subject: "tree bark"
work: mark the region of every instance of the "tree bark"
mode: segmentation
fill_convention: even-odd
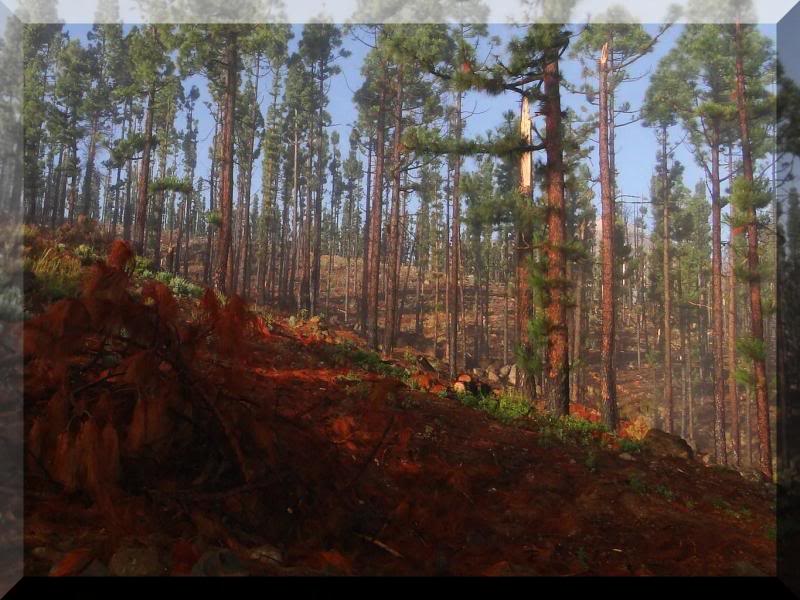
[[[384,352],[388,354],[393,350],[396,339],[396,333],[395,329],[397,318],[400,252],[400,196],[401,174],[401,144],[403,108],[403,67],[399,64],[396,78],[396,89],[392,161],[392,186],[388,238],[389,255],[388,260],[386,310],[383,343]]]
[[[451,342],[449,346],[449,353],[448,358],[450,377],[454,379],[457,371],[457,350],[459,311],[459,285],[460,225],[460,170],[461,156],[455,156],[452,187],[452,200],[451,239],[450,244],[451,248],[449,269],[450,271],[449,284],[449,325]],[[456,94],[456,129],[455,133],[457,142],[461,140],[461,110],[462,94],[459,90]]]
[[[712,125],[711,155],[712,215],[712,320],[713,327],[712,346],[714,382],[714,397],[715,419],[714,426],[715,460],[727,464],[727,456],[725,438],[725,413],[724,346],[724,335],[722,299],[722,266],[721,221],[719,139],[719,125],[716,120]],[[731,398],[732,417],[733,459],[736,465],[739,466],[738,427],[738,408],[735,396]]]
[[[664,332],[663,337],[664,351],[664,399],[667,406],[667,431],[672,434],[674,430],[674,400],[672,386],[671,311],[671,277],[669,206],[669,196],[670,176],[668,171],[667,154],[667,129],[665,125],[662,129],[662,154],[661,158],[663,215],[662,222],[663,272]]]
[[[382,203],[384,159],[384,116],[386,101],[386,85],[381,85],[379,98],[375,142],[375,163],[374,182],[372,188],[372,197],[369,218],[369,237],[367,241],[367,262],[365,274],[365,284],[367,288],[366,325],[367,342],[373,350],[378,350],[378,305],[380,266],[381,207]]]
[[[144,128],[144,141],[141,161],[139,168],[137,187],[137,196],[134,237],[134,246],[137,253],[143,256],[148,202],[148,190],[150,178],[150,167],[152,143],[154,100],[156,90],[154,85],[149,89]]]
[[[608,42],[603,47],[598,62],[599,84],[599,149],[602,214],[601,309],[601,342],[600,399],[602,421],[610,431],[616,431],[619,424],[616,390],[614,359],[615,333],[615,292],[614,269],[615,265],[614,240],[615,201],[611,183],[611,178],[609,158],[609,123],[610,117],[608,103]]]
[[[544,312],[548,327],[545,369],[542,391],[549,410],[554,416],[566,416],[569,412],[569,371],[566,282],[566,258],[564,247],[566,240],[563,151],[562,144],[562,113],[560,93],[559,48],[551,48],[546,51],[547,56],[544,71],[544,79],[546,132],[545,147],[547,160],[546,164],[547,202],[547,241],[545,249],[546,258],[547,300]]]
[[[517,223],[515,246],[516,258],[516,303],[515,328],[518,354],[528,357],[533,350],[528,335],[528,327],[532,314],[532,304],[530,282],[531,275],[532,243],[533,232],[528,225],[529,220],[525,220],[525,225]],[[532,158],[530,150],[521,153],[519,166],[520,172],[519,190],[523,203],[526,208],[532,201]],[[530,115],[529,98],[523,95],[521,103],[520,124],[520,137],[523,142],[530,144],[532,127]],[[536,394],[533,382],[533,373],[528,373],[526,369],[518,368],[517,388],[530,402]]]
[[[758,223],[756,209],[751,203],[746,213],[747,255],[751,335],[754,342],[764,349],[764,334],[758,249]],[[766,369],[764,352],[757,352],[753,359],[753,365],[755,380],[756,415],[759,444],[759,466],[763,474],[771,480],[773,476]],[[746,89],[741,22],[736,22],[735,29],[736,53],[736,88],[737,110],[741,139],[743,172],[745,181],[752,186],[754,180],[753,165],[747,109]]]
[[[224,48],[225,84],[222,135],[222,149],[220,161],[220,191],[219,202],[221,219],[217,244],[217,251],[215,277],[215,288],[226,294],[230,283],[229,258],[232,240],[233,194],[233,185],[234,165],[233,161],[235,108],[238,83],[238,45],[237,34],[232,30]]]

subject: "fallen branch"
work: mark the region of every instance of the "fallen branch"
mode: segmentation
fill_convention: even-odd
[[[384,550],[397,558],[405,558],[400,553],[381,541],[359,533],[356,534],[356,535],[369,542]]]
[[[383,433],[377,445],[373,449],[365,462],[361,466],[353,479],[348,484],[344,486],[343,491],[352,487],[359,480],[375,457],[379,449],[384,443],[389,432],[395,421],[395,417],[392,416]]]

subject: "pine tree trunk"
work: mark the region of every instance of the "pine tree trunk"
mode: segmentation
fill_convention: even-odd
[[[141,161],[139,167],[137,190],[137,197],[135,221],[134,242],[135,251],[142,256],[145,250],[144,246],[148,200],[148,190],[150,178],[150,165],[152,144],[155,85],[149,89],[144,128],[144,141]]]
[[[530,280],[530,273],[532,254],[532,243],[533,231],[528,227],[517,223],[516,238],[516,305],[515,334],[519,354],[528,357],[533,350],[528,335],[528,325],[532,315]],[[519,166],[520,172],[519,190],[525,207],[532,201],[532,175],[531,153],[528,151],[521,153]],[[533,383],[533,373],[529,373],[526,368],[518,368],[516,388],[532,402],[535,395],[535,389]],[[531,122],[528,96],[523,96],[521,104],[520,127],[520,138],[527,143],[531,143]]]
[[[400,196],[401,174],[401,152],[403,88],[403,68],[400,64],[396,78],[396,89],[392,161],[392,187],[388,237],[387,278],[386,311],[383,342],[384,353],[390,354],[393,350],[396,338],[395,327],[397,319],[399,273],[398,269],[400,260]]]
[[[672,386],[672,360],[671,337],[671,262],[670,258],[669,185],[670,185],[667,158],[667,130],[665,125],[662,129],[662,183],[663,221],[662,239],[663,253],[663,291],[664,313],[663,327],[664,361],[664,400],[667,407],[667,432],[674,433],[674,402]]]
[[[747,262],[749,273],[750,328],[753,341],[764,349],[764,337],[761,283],[759,276],[758,233],[758,221],[755,207],[751,204],[746,214],[747,220],[746,230],[747,238]],[[756,413],[759,447],[759,466],[763,474],[771,480],[773,476],[766,367],[764,353],[756,351],[753,357],[753,365],[755,380]],[[749,119],[747,114],[746,85],[744,72],[741,23],[737,21],[735,28],[736,54],[736,88],[737,108],[742,150],[742,164],[745,181],[752,186],[754,181],[752,156],[750,144]]]
[[[544,71],[544,92],[547,100],[544,109],[546,121],[545,127],[547,206],[547,241],[545,252],[547,261],[546,276],[548,284],[547,299],[544,311],[548,326],[546,357],[542,390],[549,411],[556,416],[566,416],[569,412],[569,368],[568,335],[566,313],[567,298],[564,283],[566,279],[566,257],[564,247],[566,236],[563,153],[561,136],[562,116],[560,93],[559,48],[551,48],[546,51],[547,56]]]
[[[89,144],[87,152],[85,175],[82,196],[82,213],[88,217],[92,215],[92,187],[94,176],[94,166],[97,142],[99,116],[96,114],[92,116],[89,137]]]
[[[599,102],[599,141],[602,220],[601,334],[600,402],[602,421],[610,431],[616,431],[619,423],[617,403],[614,359],[615,355],[615,290],[614,269],[615,265],[614,242],[615,200],[611,184],[611,174],[609,160],[609,126],[610,117],[608,103],[608,43],[603,46],[598,65],[598,71],[600,79]]]
[[[452,194],[452,212],[450,242],[451,249],[449,269],[450,273],[449,280],[449,336],[450,340],[448,357],[450,378],[455,378],[457,370],[457,351],[459,308],[459,277],[458,268],[459,264],[460,232],[460,169],[461,157],[456,155],[454,164],[453,181],[451,190]],[[462,94],[459,90],[456,94],[456,129],[455,134],[457,141],[461,140],[461,108]]]
[[[117,233],[117,229],[120,207],[120,189],[122,165],[121,163],[117,165],[116,171],[114,197],[114,206],[112,216],[112,223],[111,228],[113,237],[116,237]],[[126,102],[124,109],[125,113],[123,119],[121,133],[121,139],[125,139],[125,126],[127,122],[127,109],[128,105]]]
[[[235,106],[238,87],[238,44],[236,33],[231,33],[224,49],[225,78],[223,124],[221,133],[220,186],[219,204],[220,210],[220,225],[217,244],[215,279],[214,285],[220,291],[226,294],[231,283],[230,278],[229,259],[232,241],[232,221],[233,217],[234,133]]]
[[[715,459],[726,465],[727,457],[725,438],[725,417],[724,338],[722,295],[721,192],[720,193],[719,125],[715,120],[712,126],[711,158],[712,210],[712,321],[713,325],[712,346],[714,379],[713,384],[715,415],[714,429],[715,447]],[[731,399],[732,416],[731,421],[731,435],[734,441],[733,448],[733,459],[735,464],[739,466],[738,427],[738,406],[734,395]]]
[[[370,233],[372,225],[371,214],[372,190],[371,192],[372,172],[373,142],[371,137],[368,143],[366,181],[365,208],[364,234],[363,238],[362,259],[361,298],[359,310],[361,326],[362,332],[366,332],[368,323],[368,313],[369,297],[368,293],[369,283],[369,262],[368,255],[370,251]]]
[[[366,300],[366,332],[368,344],[374,350],[378,350],[378,304],[380,273],[380,247],[384,158],[384,117],[386,102],[386,86],[382,84],[379,97],[378,112],[375,141],[375,165],[369,221],[367,245],[365,278],[364,283],[367,289]]]

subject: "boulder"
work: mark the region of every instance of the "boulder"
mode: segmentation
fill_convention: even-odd
[[[740,577],[765,577],[768,575],[750,563],[745,561],[738,561],[733,564],[731,570],[730,575]]]
[[[494,368],[490,367],[486,371],[486,377],[487,381],[491,384],[497,384],[500,380],[497,373]]]
[[[693,451],[690,445],[683,439],[679,436],[668,433],[658,429],[650,429],[645,436],[643,440],[643,446],[653,454],[660,457],[674,457],[689,460],[693,459]]]
[[[251,559],[266,562],[283,563],[283,554],[280,549],[270,545],[263,545],[251,550],[249,555]]]
[[[507,377],[508,383],[512,386],[517,386],[517,378],[518,368],[516,365],[512,365],[509,370]]]
[[[112,575],[125,577],[132,576],[151,576],[166,575],[166,568],[161,564],[158,554],[155,548],[145,547],[123,547],[116,551],[111,558],[108,569]]]
[[[506,366],[502,366],[499,370],[499,378],[504,379],[508,378],[509,374],[509,373],[513,365],[504,365]]]
[[[89,565],[80,575],[90,577],[106,577],[110,575],[109,569],[101,562],[95,559]]]
[[[191,574],[197,576],[246,576],[248,573],[240,561],[230,550],[219,548],[212,548],[203,554],[192,569]]]

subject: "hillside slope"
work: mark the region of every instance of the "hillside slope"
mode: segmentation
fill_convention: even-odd
[[[57,302],[25,323],[26,430],[28,439],[25,510],[26,574],[225,574],[674,575],[775,574],[774,490],[767,484],[747,481],[733,471],[651,451],[646,445],[613,436],[582,419],[554,420],[515,404],[514,398],[424,392],[413,365],[381,358],[361,348],[353,332],[329,330],[317,318],[303,323],[254,313],[235,297],[224,300],[207,291],[201,300],[177,299],[165,284],[132,276],[130,250],[117,242],[106,259],[87,268],[80,295]]]

